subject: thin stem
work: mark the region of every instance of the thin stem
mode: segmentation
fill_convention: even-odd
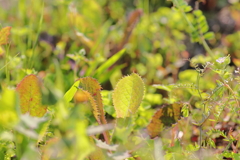
[[[214,55],[212,51],[206,42],[204,38],[202,38],[202,43],[204,47],[204,48],[210,56],[214,62]]]
[[[240,108],[239,103],[236,96],[234,92],[228,84],[224,83],[224,87],[225,85],[233,95],[234,98],[236,102],[238,108]]]
[[[232,140],[230,140],[228,144],[224,150],[225,151],[227,151],[230,147],[232,143]]]
[[[12,63],[11,62],[10,60],[8,63],[6,59],[5,64],[5,65],[0,68],[0,70],[1,70],[6,67],[7,69],[8,64]],[[21,53],[17,53],[14,57],[14,58],[20,54]]]
[[[201,150],[202,146],[201,147],[202,140],[202,126],[203,125],[199,126],[200,133],[199,140],[199,144]]]
[[[5,69],[6,79],[8,83],[10,80],[10,73],[8,69],[8,68],[7,64],[11,61],[8,62],[9,56],[9,51],[10,45],[9,45],[5,48],[8,48],[6,50],[6,54],[5,65],[3,65],[7,67]]]
[[[200,86],[199,88],[200,78],[200,73],[198,73],[197,80],[197,90],[199,95],[201,99],[202,102],[202,96],[200,92]]]
[[[201,37],[201,43],[202,43],[204,48],[210,56],[212,60],[213,62],[214,60],[214,55],[212,51],[206,42],[202,34]],[[180,11],[184,18],[187,22],[189,26],[190,26],[192,30],[195,30],[194,26],[192,24],[187,17],[185,12],[180,8]],[[178,6],[178,2],[177,1],[173,1],[177,4]]]

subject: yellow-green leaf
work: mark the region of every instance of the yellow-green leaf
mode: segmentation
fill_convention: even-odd
[[[148,133],[152,139],[158,136],[165,127],[169,127],[173,125],[172,124],[176,123],[181,116],[181,112],[182,104],[175,103],[173,104],[168,106],[164,106],[164,107],[160,109],[154,114],[150,123],[147,127]]]
[[[78,89],[79,81],[76,81],[66,93],[65,92],[64,99],[68,102],[70,102],[72,100]]]
[[[42,103],[42,96],[40,88],[40,83],[39,78],[35,75],[32,74],[27,76],[18,84],[16,89],[19,94],[20,98],[20,105],[21,111],[23,114],[28,113],[32,116],[41,117],[45,114],[47,110],[47,106],[43,106]]]
[[[8,38],[10,34],[11,27],[5,27],[1,29],[0,32],[0,45],[7,44],[8,42]]]
[[[144,92],[144,83],[139,75],[135,73],[133,73],[129,76],[127,76],[120,80],[117,84],[113,94],[113,102],[116,112],[117,118],[125,118],[135,113],[140,105],[143,98]]]

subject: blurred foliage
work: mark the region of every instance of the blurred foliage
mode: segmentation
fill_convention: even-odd
[[[239,139],[239,114],[240,81],[239,74],[240,60],[238,43],[240,38],[240,5],[238,0],[213,0],[209,1],[199,0],[138,0],[132,1],[124,0],[120,1],[114,0],[43,0],[39,1],[29,0],[12,0],[10,1],[0,1],[0,67],[0,159],[6,160],[13,159],[80,159],[164,159],[196,159],[200,158],[209,159],[238,158],[240,146]],[[41,80],[42,104],[48,106],[47,113],[42,117],[33,117],[28,114],[22,114],[20,109],[21,97],[15,89],[25,76],[31,74],[37,75]],[[143,80],[135,81],[127,80],[122,76],[131,74],[135,75],[139,74]],[[119,116],[119,106],[117,112],[114,107],[118,105],[128,112],[126,117]],[[150,124],[156,134],[152,140],[147,128]],[[86,82],[79,84],[83,77],[88,77]],[[176,104],[180,106],[173,110],[169,109]],[[97,118],[101,111],[101,121]],[[143,90],[145,90],[145,95],[142,101]],[[134,109],[126,107],[133,105]],[[171,121],[166,125],[167,120]]]

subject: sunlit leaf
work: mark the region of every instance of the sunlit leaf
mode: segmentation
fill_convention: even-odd
[[[94,77],[100,77],[100,78],[105,80],[100,80],[100,82],[102,82],[106,81],[106,76],[108,79],[109,75],[110,77],[109,72],[108,75],[102,73],[106,72],[107,69],[113,65],[116,61],[120,59],[125,52],[125,49],[122,50],[115,54],[104,63],[97,69],[95,74]],[[112,74],[114,70],[116,70],[115,68],[121,69],[126,66],[124,64],[120,66],[115,66],[117,67],[113,68],[111,73],[110,74]]]
[[[5,27],[1,29],[0,32],[0,45],[7,44],[8,43],[8,39],[10,34],[11,27]]]
[[[189,144],[186,148],[186,150],[191,151],[195,151],[199,150],[200,146],[198,144],[192,145],[194,144]]]
[[[170,92],[171,92],[174,87],[173,85],[162,85],[156,84],[154,85],[153,86],[153,87],[164,90]]]
[[[74,96],[74,101],[78,103],[89,101],[91,105],[93,112],[93,114],[99,124],[107,124],[107,122],[105,118],[105,114],[103,108],[102,98],[100,93],[101,89],[101,87],[97,80],[90,77],[84,77],[86,78],[81,78],[76,81],[73,85],[67,92],[64,96],[64,99],[69,102]],[[109,133],[106,131],[104,131],[103,134],[107,144],[108,142],[109,144]]]
[[[184,12],[188,12],[192,10],[192,7],[191,6],[187,6],[184,8]]]
[[[23,114],[28,113],[32,116],[41,117],[47,112],[47,106],[43,106],[42,103],[42,97],[40,87],[40,83],[39,78],[35,75],[32,74],[27,76],[18,84],[16,89],[19,94],[20,98],[20,103],[21,111]]]
[[[132,117],[128,117],[126,118],[118,118],[116,123],[115,130],[112,136],[113,139],[119,141],[123,143],[126,143],[127,142],[129,137],[133,130],[133,125],[134,123]]]
[[[125,49],[122,50],[115,54],[104,63],[96,70],[96,72],[95,76],[100,76],[102,74],[110,67],[119,59],[120,59],[121,56],[125,53]]]
[[[70,102],[73,98],[78,89],[79,81],[76,81],[66,93],[65,92],[64,99],[68,102]]]
[[[183,106],[181,110],[182,113],[184,117],[188,117],[189,115],[189,109],[187,104],[183,105]]]
[[[105,113],[104,113],[102,100],[100,92],[101,91],[101,87],[97,80],[90,77],[84,77],[86,78],[81,78],[77,81],[79,82],[78,87],[80,89],[88,96],[91,104],[93,108],[94,114],[98,121],[99,122],[103,123],[101,124],[106,124]],[[98,114],[99,116],[97,116]],[[100,117],[98,118],[96,117]]]
[[[116,111],[117,117],[118,118],[125,118],[130,116],[135,113],[140,105],[143,98],[144,92],[144,84],[141,78],[138,74],[134,73],[133,73],[129,76],[127,76],[122,79],[118,82],[113,94],[113,103]]]
[[[174,103],[174,104],[166,106],[160,109],[154,114],[150,123],[147,127],[148,133],[149,134],[151,138],[155,138],[155,137],[159,136],[160,132],[166,127],[171,127],[172,125],[172,124],[176,123],[181,116],[181,112],[182,104]]]
[[[204,34],[204,38],[207,40],[213,39],[215,37],[213,32],[208,32]]]

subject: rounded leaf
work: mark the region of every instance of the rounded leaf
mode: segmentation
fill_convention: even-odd
[[[47,106],[43,106],[42,103],[42,96],[40,88],[40,83],[39,78],[35,75],[32,74],[27,76],[18,84],[16,89],[19,94],[20,99],[20,103],[21,111],[23,114],[28,113],[32,116],[41,117],[45,114],[47,110]]]
[[[117,118],[125,118],[130,116],[130,115],[135,113],[140,105],[143,98],[144,92],[144,83],[140,76],[138,74],[134,73],[133,73],[129,76],[127,76],[122,79],[118,82],[113,94],[113,102],[116,112]]]

